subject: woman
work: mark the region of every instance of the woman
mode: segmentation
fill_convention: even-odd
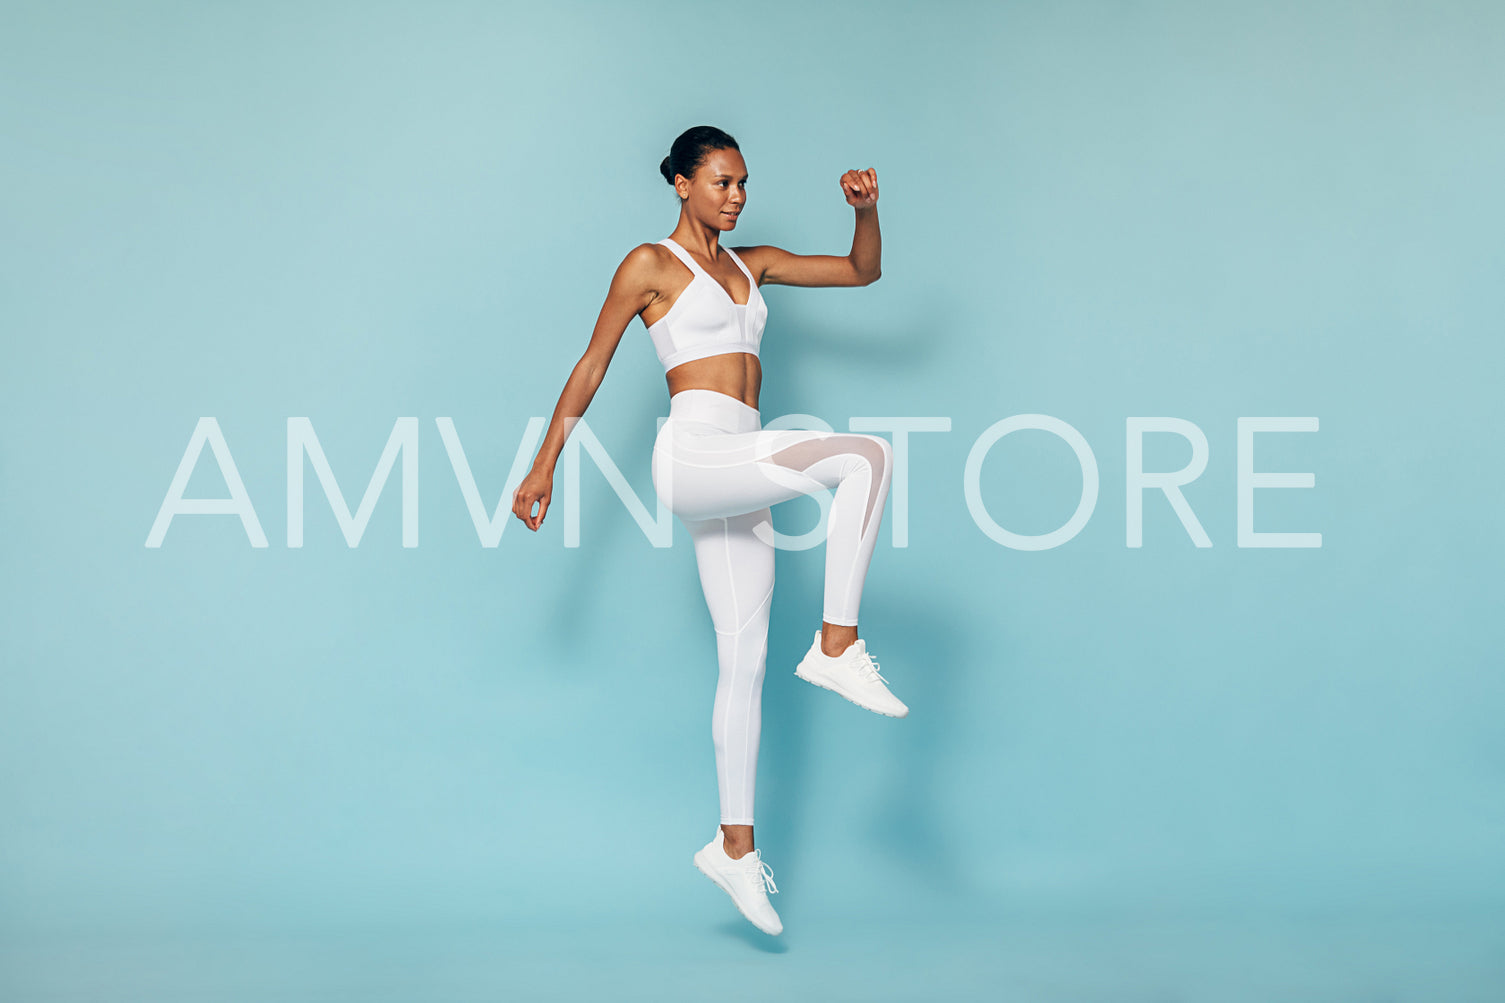
[[[759,348],[767,312],[758,286],[771,283],[810,287],[867,285],[880,277],[876,172],[848,170],[839,181],[856,217],[852,251],[847,256],[797,255],[773,246],[721,248],[718,238],[735,227],[746,202],[746,167],[735,139],[715,127],[698,126],[677,137],[660,170],[680,198],[679,220],[670,238],[633,248],[616,271],[589,344],[566,383],[531,471],[515,491],[513,512],[536,532],[549,506],[554,466],[573,425],[586,410],[632,317],[641,317],[666,371],[671,410],[653,445],[652,478],[658,496],[689,530],[716,638],[719,673],[712,722],[721,814],[717,835],[694,856],[694,864],[728,893],[744,916],[767,933],[780,934],[782,925],[766,894],[777,889],[753,839],[753,800],[774,560],[770,504],[835,488],[827,530],[823,623],[795,674],[880,714],[903,718],[908,708],[891,694],[857,631],[859,603],[891,479],[893,449],[879,436],[798,430],[762,431],[757,401],[761,380]]]

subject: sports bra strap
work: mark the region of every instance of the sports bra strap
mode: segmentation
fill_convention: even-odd
[[[670,238],[666,237],[658,243],[667,247],[698,276],[703,276],[714,281],[699,265],[687,251]]]
[[[730,247],[723,248],[748,278],[751,285],[755,288],[757,284],[748,268]]]

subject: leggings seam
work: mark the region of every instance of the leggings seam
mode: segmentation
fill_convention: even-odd
[[[770,601],[774,591],[771,586],[768,592],[758,605],[736,629],[734,633],[741,634],[753,620]]]
[[[728,690],[723,709],[722,733],[724,742],[728,736],[731,709],[734,702],[734,693],[731,687],[735,685],[741,639],[740,630],[732,634],[733,651],[731,661],[733,676],[728,682]],[[728,586],[731,596],[732,610],[737,610],[737,597],[735,585],[735,568],[731,559],[729,524],[728,518],[722,518],[721,537],[724,549]],[[726,778],[727,794],[732,803],[737,804],[736,794],[732,787],[730,750],[726,749],[723,764],[727,772]]]

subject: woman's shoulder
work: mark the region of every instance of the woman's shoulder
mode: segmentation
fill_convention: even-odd
[[[650,278],[660,273],[672,253],[659,243],[645,242],[635,246],[627,252],[618,268],[618,272],[631,276]]]
[[[614,288],[632,295],[656,294],[664,284],[672,281],[673,255],[666,247],[657,243],[645,242],[635,246],[628,251],[617,268],[612,283]]]
[[[623,260],[624,266],[653,269],[664,263],[672,257],[672,252],[660,242],[645,242],[636,245],[628,251]]]

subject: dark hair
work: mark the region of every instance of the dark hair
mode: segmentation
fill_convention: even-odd
[[[714,126],[702,125],[685,130],[673,143],[669,155],[660,163],[660,170],[667,182],[673,186],[676,174],[691,179],[711,151],[728,148],[741,151],[736,141],[730,134]]]

